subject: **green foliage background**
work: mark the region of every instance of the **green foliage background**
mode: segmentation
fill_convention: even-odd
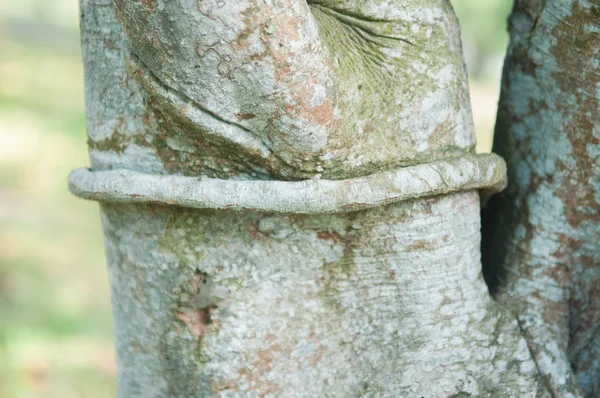
[[[0,0],[0,398],[57,397],[114,397],[116,370],[109,294],[102,237],[97,204],[78,200],[69,194],[66,187],[66,177],[71,169],[87,165],[83,86],[78,33],[77,0]],[[481,150],[489,150],[502,56],[506,44],[505,19],[511,5],[509,0],[453,0],[463,31],[463,37],[473,82],[472,90],[475,118]]]
[[[481,51],[489,53],[496,52],[503,52],[507,43],[507,37],[505,33],[506,27],[506,19],[512,6],[512,2],[505,0],[454,0],[452,3],[461,23],[461,29],[464,39],[477,47]]]

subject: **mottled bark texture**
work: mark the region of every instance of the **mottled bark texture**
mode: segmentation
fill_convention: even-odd
[[[507,159],[509,182],[507,190],[493,199],[484,212],[484,263],[486,276],[501,303],[508,303],[517,315],[537,364],[554,396],[561,397],[577,383],[586,397],[600,397],[600,51],[600,4],[596,1],[574,0],[517,0],[509,24],[511,41],[505,66],[494,146],[494,151]]]
[[[234,1],[208,0],[114,1],[127,36],[127,65],[145,94],[148,108],[144,115],[146,127],[142,132],[134,130],[118,140],[109,130],[91,134],[93,167],[106,168],[105,149],[153,147],[166,172],[227,178],[302,179],[320,175],[324,178],[337,179],[463,153],[474,148],[471,114],[461,51],[457,22],[448,1],[404,2],[341,0],[318,1],[294,0],[256,0]],[[122,50],[116,38],[109,38],[115,47],[114,54]]]
[[[473,156],[474,138],[457,22],[447,0],[331,0],[325,1],[263,0],[81,0],[88,129],[92,170],[74,172],[71,187],[79,194],[101,200],[114,311],[119,370],[119,397],[551,397],[515,317],[491,298],[481,274],[478,189],[502,186],[503,167],[495,156]]]
[[[534,397],[541,393],[542,384],[536,382],[537,370],[514,318],[498,308],[489,296],[480,271],[478,197],[474,191],[391,205],[378,209],[338,215],[278,215],[183,209],[175,207],[106,204],[102,207],[115,316],[117,349],[119,354],[119,395],[125,397],[212,397],[303,397],[412,396],[444,397],[467,393],[473,396]]]

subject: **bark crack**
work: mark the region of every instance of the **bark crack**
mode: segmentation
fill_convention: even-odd
[[[252,130],[243,125],[227,119],[210,110],[179,90],[169,85],[157,76],[150,68],[150,67],[143,62],[140,57],[133,52],[131,52],[130,56],[139,68],[140,66],[152,79],[152,80],[164,90],[174,94],[186,102],[194,105],[198,109],[219,121],[241,129],[252,134]]]
[[[280,155],[277,151],[273,151],[266,142],[261,139],[253,130],[241,124],[226,118],[214,112],[207,108],[176,88],[172,87],[157,76],[148,65],[143,62],[140,57],[131,50],[129,57],[131,63],[148,75],[149,83],[153,84],[168,95],[172,95],[180,101],[190,106],[206,115],[210,118],[237,129],[237,133],[242,139],[232,139],[232,138],[213,130],[208,133],[233,143],[252,149],[257,149],[263,152],[263,157],[271,157],[286,165],[293,167],[295,165]],[[167,97],[160,99],[172,105]],[[164,96],[164,94],[153,92],[151,94]]]

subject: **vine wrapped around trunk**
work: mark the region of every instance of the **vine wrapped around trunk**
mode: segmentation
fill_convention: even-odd
[[[474,155],[474,135],[457,22],[448,1],[276,0],[149,0],[137,1],[81,0],[82,32],[91,169],[72,172],[69,185],[75,194],[101,202],[114,311],[119,369],[118,391],[120,397],[209,396],[238,397],[468,396],[551,397],[515,317],[491,299],[480,270],[480,189],[487,195],[504,187],[504,163],[495,155]]]

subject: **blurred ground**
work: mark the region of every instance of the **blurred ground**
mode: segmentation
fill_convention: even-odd
[[[82,76],[77,27],[77,5],[75,0],[53,0],[51,8],[45,0],[20,0],[9,5],[0,1],[0,398],[57,397],[112,397],[115,393],[115,364],[109,294],[97,204],[76,199],[67,192],[66,179],[70,169],[88,165],[86,143]],[[500,60],[496,53],[495,64],[485,66],[491,73],[472,82],[471,89],[479,151],[489,151],[497,101]],[[455,0],[464,10],[464,16],[473,11],[469,0]],[[470,44],[469,37],[465,37],[466,47],[477,48]],[[494,4],[505,0],[489,0]],[[503,19],[505,14],[493,17]]]

